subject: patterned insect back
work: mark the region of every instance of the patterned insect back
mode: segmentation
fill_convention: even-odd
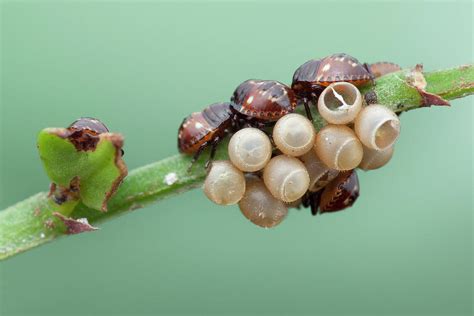
[[[216,103],[207,107],[201,112],[196,112],[184,119],[178,131],[178,148],[180,152],[191,154],[199,150],[200,146],[207,145],[218,137],[222,137],[227,133],[231,123],[231,118],[230,103]]]
[[[313,99],[321,93],[324,89],[332,83],[339,82],[349,82],[357,86],[361,86],[372,81],[374,77],[367,68],[366,65],[360,63],[356,58],[344,53],[339,53],[319,59],[313,59],[308,61],[299,67],[293,75],[292,88],[299,98],[304,98]]]
[[[300,97],[308,97],[314,90],[318,88],[317,85],[315,87],[316,79],[318,76],[318,70],[321,63],[321,59],[313,59],[308,61],[299,67],[295,72],[293,76],[292,83],[292,88],[295,93]]]
[[[333,212],[345,209],[346,208],[352,206],[359,196],[359,182],[357,174],[355,170],[340,173],[324,190],[321,196],[320,203],[320,213],[329,212]]]
[[[247,80],[238,86],[234,92],[231,101],[232,106],[235,111],[246,116],[266,121],[274,121],[287,114],[292,112],[296,106],[296,97],[291,88],[277,81],[259,80]]]
[[[396,72],[401,70],[400,66],[394,63],[388,62],[377,62],[379,63],[374,63],[369,65],[370,72],[377,78],[390,73]]]
[[[323,86],[328,86],[330,83],[343,81],[350,82],[355,85],[362,85],[374,79],[373,75],[355,58],[349,55],[343,53],[339,53],[327,57],[321,60],[318,71],[316,82]]]

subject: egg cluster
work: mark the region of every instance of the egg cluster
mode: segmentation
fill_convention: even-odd
[[[294,113],[287,114],[280,118],[269,132],[254,127],[242,128],[233,134],[228,145],[229,161],[213,161],[208,171],[204,186],[204,192],[211,201],[221,205],[238,204],[243,215],[256,225],[269,228],[277,225],[287,216],[288,208],[308,203],[308,199],[314,198],[322,211],[342,209],[351,205],[358,196],[358,181],[354,169],[359,168],[365,170],[377,169],[386,164],[392,156],[394,144],[400,134],[400,122],[397,115],[386,107],[381,105],[364,105],[358,88],[349,82],[337,82],[326,87],[318,98],[317,107],[320,115],[328,123],[317,133],[311,121],[304,116]],[[357,194],[353,195],[342,192],[345,185],[351,185]]]

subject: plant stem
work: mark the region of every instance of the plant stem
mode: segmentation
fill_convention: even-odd
[[[208,155],[204,154],[202,159],[197,162],[190,172],[186,171],[190,163],[190,156],[176,155],[131,171],[115,195],[108,203],[109,212],[101,212],[89,209],[81,203],[68,202],[60,206],[56,204],[44,193],[39,193],[0,212],[0,261],[16,254],[46,243],[66,234],[66,226],[52,213],[59,212],[66,216],[70,214],[75,218],[86,218],[92,224],[107,220],[132,210],[144,207],[148,204],[195,188],[201,185],[205,177],[204,163]],[[387,75],[378,79],[375,86],[362,89],[363,94],[372,90],[376,94],[377,103],[385,105],[396,112],[400,112],[418,108],[426,105],[423,98],[418,89],[410,84],[411,70],[405,70],[400,72]],[[424,74],[427,84],[425,91],[449,100],[474,94],[474,68],[472,64]],[[317,112],[313,111],[314,124],[318,131],[325,123]],[[227,146],[223,143],[217,152],[216,159],[226,159],[227,155],[226,150]],[[303,108],[297,110],[303,113]]]

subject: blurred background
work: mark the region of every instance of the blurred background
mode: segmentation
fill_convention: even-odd
[[[354,207],[342,213],[311,217],[309,210],[293,211],[277,229],[265,230],[249,223],[235,207],[219,207],[208,201],[200,190],[178,196],[101,225],[101,231],[60,240],[0,263],[0,315],[131,315],[160,314],[277,315],[471,315],[473,265],[472,222],[473,201],[473,97],[452,101],[452,107],[427,108],[402,114],[402,134],[391,163],[380,171],[360,172],[361,196]],[[49,186],[34,145],[37,132],[45,127],[64,127],[80,116],[100,117],[112,130],[125,134],[126,163],[132,169],[177,153],[176,144],[177,128],[184,116],[213,102],[228,100],[235,87],[247,78],[272,79],[290,83],[294,70],[306,60],[344,51],[367,63],[386,59],[408,67],[421,62],[427,71],[469,63],[473,60],[473,2],[304,2],[289,1],[269,2],[246,1],[226,3],[213,2],[51,1],[2,1],[1,21],[0,210]]]

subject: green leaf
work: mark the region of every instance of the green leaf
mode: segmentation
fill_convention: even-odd
[[[127,168],[121,157],[121,150],[123,143],[122,135],[111,133],[105,133],[97,135],[98,141],[90,150],[77,149],[69,137],[71,133],[68,129],[58,128],[48,128],[41,131],[38,136],[38,147],[40,156],[47,174],[53,183],[61,188],[61,193],[70,195],[63,198],[80,198],[85,206],[98,210],[107,211],[107,203],[127,173]]]

